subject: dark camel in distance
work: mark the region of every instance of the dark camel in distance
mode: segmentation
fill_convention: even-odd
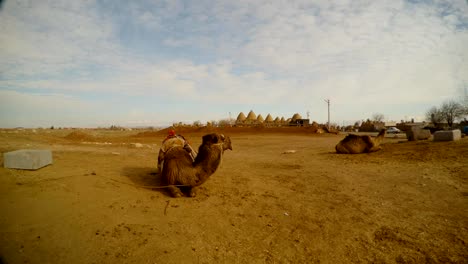
[[[379,133],[377,137],[373,138],[373,137],[366,135],[361,136],[352,134],[347,135],[346,137],[337,144],[335,148],[337,153],[346,154],[352,154],[369,153],[377,151],[381,149],[380,144],[384,137],[387,130],[383,129]]]

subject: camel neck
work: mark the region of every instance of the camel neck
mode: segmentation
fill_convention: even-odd
[[[200,149],[199,153],[194,163],[195,167],[198,171],[197,175],[198,179],[198,185],[206,181],[218,168],[221,162],[222,158],[222,146],[217,146],[213,145],[205,149]]]

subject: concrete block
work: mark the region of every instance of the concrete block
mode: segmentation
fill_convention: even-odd
[[[460,140],[461,138],[461,131],[457,129],[458,130],[442,131],[436,131],[434,134],[434,141],[453,141]]]
[[[4,167],[7,168],[21,169],[32,170],[36,170],[45,166],[52,164],[52,152],[49,150],[34,150],[25,149],[4,153]]]
[[[406,134],[408,141],[426,140],[429,139],[431,135],[430,130],[419,128],[421,127],[412,127],[412,128],[406,131]]]

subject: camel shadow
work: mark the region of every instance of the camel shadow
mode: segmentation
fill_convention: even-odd
[[[163,185],[162,181],[161,176],[157,171],[157,169],[152,167],[124,167],[121,173],[121,176],[127,177],[131,182],[135,186],[154,190],[162,193],[166,195],[169,195],[165,188],[158,188]]]

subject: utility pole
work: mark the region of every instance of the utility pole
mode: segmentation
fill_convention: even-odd
[[[330,128],[330,99],[325,99],[327,100],[323,100],[327,103],[328,107],[328,120],[327,125],[328,131]]]

